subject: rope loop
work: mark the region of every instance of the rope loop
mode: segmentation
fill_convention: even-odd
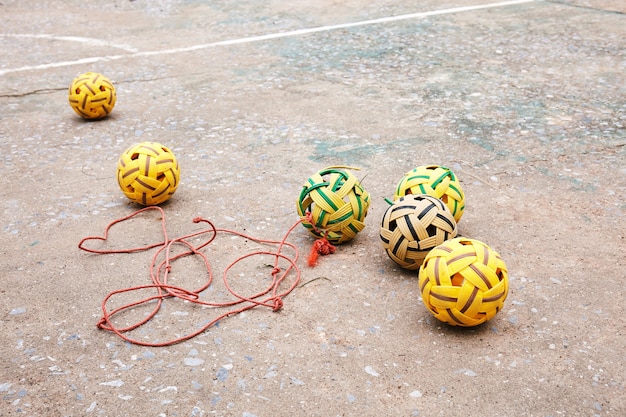
[[[274,297],[273,302],[274,300],[273,311],[276,312],[283,308],[283,301],[281,297]]]
[[[139,345],[153,347],[173,345],[192,338],[204,332],[216,323],[225,318],[259,306],[265,306],[276,312],[282,309],[284,305],[283,298],[296,288],[300,280],[301,273],[297,263],[299,253],[295,245],[286,240],[302,220],[298,221],[290,227],[281,240],[277,241],[255,238],[236,231],[216,228],[211,221],[200,217],[195,217],[192,223],[207,223],[207,228],[173,239],[167,236],[165,212],[158,206],[149,206],[109,223],[101,236],[88,236],[79,241],[78,248],[89,253],[102,254],[127,254],[155,249],[148,268],[152,284],[119,289],[109,293],[102,302],[102,315],[97,324],[98,328],[112,332],[125,341]],[[127,333],[144,325],[156,316],[164,302],[171,297],[203,307],[220,308],[229,308],[229,310],[219,315],[199,328],[185,335],[160,342],[149,342],[131,337]],[[224,269],[222,282],[234,300],[228,301],[208,301],[201,298],[201,293],[210,287],[213,281],[213,273],[209,259],[201,250],[216,240],[218,234],[232,235],[274,248],[273,250],[259,250],[242,255]],[[148,211],[158,211],[160,218],[163,241],[139,247],[119,249],[97,249],[87,245],[97,240],[104,245],[107,241],[111,228]],[[272,281],[266,288],[253,295],[241,295],[232,289],[229,282],[228,273],[236,264],[252,256],[271,256],[274,260],[271,271]],[[201,287],[191,290],[169,284],[168,277],[172,272],[174,261],[189,256],[197,256],[203,261],[207,276]],[[136,322],[125,327],[116,327],[114,317],[134,308],[143,305],[152,307],[151,311]],[[108,307],[111,299],[123,293],[130,293],[151,290],[154,294],[115,308]],[[189,241],[194,238],[204,238],[199,244],[195,245]],[[283,285],[289,274],[295,275],[288,285]],[[173,245],[183,247],[174,254]],[[279,265],[280,261],[288,263],[283,269]],[[284,253],[285,249],[290,251],[289,255]]]

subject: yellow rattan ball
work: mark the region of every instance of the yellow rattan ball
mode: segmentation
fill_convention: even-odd
[[[465,197],[461,186],[455,174],[449,169],[445,167],[436,165],[430,165],[426,166],[420,166],[406,173],[397,186],[395,191],[394,200],[409,194],[426,194],[442,200],[448,207],[453,215],[455,220],[459,222],[465,208]]]
[[[69,104],[77,114],[84,118],[93,120],[102,118],[108,115],[114,108],[116,101],[116,92],[115,88],[109,79],[101,74],[93,72],[87,72],[75,78],[72,82],[69,88]]]
[[[383,217],[380,232],[380,237],[384,249],[390,258],[400,266],[409,270],[418,270],[428,252],[435,247],[456,236],[457,232],[456,221],[445,204],[440,200],[431,196],[418,194],[401,197],[388,207]]]
[[[501,310],[508,293],[508,274],[506,265],[498,253],[480,241],[467,238],[455,238],[435,247],[426,257],[419,271],[419,286],[424,303],[437,319],[450,325],[469,327],[478,325],[492,318]]]
[[[330,243],[339,244],[346,242],[354,238],[365,226],[364,222],[370,203],[370,198],[368,194],[354,175],[342,169],[331,167],[320,171],[308,179],[303,186],[297,202],[298,215],[303,219],[302,225],[313,235],[319,238],[325,237]]]
[[[119,158],[117,172],[117,178],[120,188],[128,198],[137,203],[148,206],[162,203],[169,199],[176,190],[180,181],[180,169],[176,158],[170,149],[156,142],[143,142],[134,145],[127,149]]]

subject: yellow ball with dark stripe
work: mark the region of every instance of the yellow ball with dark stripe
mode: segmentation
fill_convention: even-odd
[[[117,172],[117,178],[120,188],[130,200],[145,206],[158,205],[169,199],[176,190],[180,181],[180,169],[176,157],[170,149],[156,142],[141,142],[130,147],[119,157]]]
[[[114,108],[116,101],[116,90],[112,83],[108,78],[101,74],[93,72],[87,72],[76,77],[72,82],[69,88],[69,103],[73,110],[79,115],[84,118],[93,120],[102,118],[108,115]]]
[[[485,244],[477,240],[466,238],[456,238],[448,241],[432,249],[426,257],[419,271],[419,288],[425,305],[437,319],[450,325],[469,327],[478,325],[493,318],[502,308],[508,293],[508,273],[506,265],[498,253]]]
[[[465,198],[463,190],[457,177],[449,168],[437,165],[427,165],[425,166],[420,166],[406,173],[402,179],[398,183],[394,196],[394,200],[409,194],[426,194],[442,200],[449,208],[456,222],[458,223],[465,209]]]
[[[354,175],[348,171],[338,168],[331,167],[322,170],[312,176],[304,183],[297,201],[297,210],[303,225],[311,234],[319,238],[325,237],[330,243],[339,244],[346,242],[354,238],[365,226],[364,222],[370,203],[370,198],[368,194]]]

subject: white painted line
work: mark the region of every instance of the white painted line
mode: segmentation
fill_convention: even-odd
[[[74,36],[62,36],[47,34],[0,34],[0,37],[43,39],[52,40],[74,42],[83,43],[88,45],[110,47],[124,50],[128,52],[138,52],[138,49],[126,44],[117,44],[98,39]]]
[[[533,2],[536,0],[513,0],[500,2],[430,11],[393,16],[342,24],[323,26],[311,28],[235,39],[195,45],[185,47],[154,51],[135,52],[128,54],[86,58],[73,61],[66,61],[14,68],[0,69],[0,76],[10,73],[76,65],[117,60],[124,58],[142,57],[190,52],[214,47],[234,45],[298,36],[315,33],[362,26],[393,22],[404,20],[422,18],[432,16],[450,14],[509,6]]]
[[[29,71],[61,67],[71,66],[75,65],[88,64],[100,62],[120,59],[134,56],[134,54],[128,54],[124,55],[116,55],[95,57],[85,58],[77,60],[71,61],[63,61],[44,64],[30,66],[26,66],[15,68],[4,69],[0,69],[0,76],[10,73]]]

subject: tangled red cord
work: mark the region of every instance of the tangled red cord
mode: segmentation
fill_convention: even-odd
[[[319,255],[325,256],[334,253],[337,248],[329,242],[326,237],[326,233],[315,226],[315,221],[313,220],[311,212],[307,212],[305,216],[305,220],[309,223],[313,229],[318,235],[322,235],[323,237],[316,240],[313,245],[307,260],[308,266],[314,267],[317,263]]]
[[[195,337],[226,317],[260,306],[264,306],[278,312],[283,306],[283,299],[299,284],[301,273],[296,263],[299,254],[295,245],[287,242],[287,238],[302,220],[297,221],[287,232],[280,241],[259,239],[234,231],[216,228],[211,221],[199,217],[194,219],[193,223],[206,223],[208,228],[178,238],[170,239],[167,234],[165,212],[158,206],[149,206],[109,223],[101,236],[89,236],[82,239],[78,245],[79,249],[96,254],[128,254],[157,248],[151,260],[149,271],[152,284],[136,286],[112,291],[102,301],[102,316],[97,325],[101,329],[113,332],[125,341],[138,345],[155,347],[172,345]],[[127,333],[149,322],[159,311],[164,300],[173,297],[206,307],[236,307],[225,312],[191,333],[162,342],[148,342],[131,338]],[[212,285],[213,275],[208,256],[200,250],[212,243],[219,233],[235,235],[261,244],[277,246],[274,251],[255,251],[239,257],[223,270],[223,281],[226,288],[236,300],[226,302],[212,302],[201,300],[201,293]],[[94,249],[84,246],[89,241],[107,241],[109,232],[114,225],[121,223],[149,210],[155,210],[160,213],[163,241],[140,247],[124,249]],[[237,263],[256,255],[266,255],[275,258],[271,273],[272,279],[268,287],[251,296],[244,296],[234,291],[229,284],[228,273]],[[199,289],[191,290],[168,284],[167,280],[174,261],[186,256],[199,256],[203,261],[209,277]],[[125,327],[117,327],[113,322],[113,317],[129,309],[151,303],[155,304],[153,310],[138,322]],[[145,290],[153,289],[157,292],[151,296],[110,310],[107,306],[111,298],[119,294]],[[285,290],[279,292],[279,287],[292,271],[296,276]],[[205,241],[195,247],[189,240],[198,237],[208,235]],[[172,248],[175,244],[186,248],[180,253],[172,255]],[[289,256],[283,253],[285,246],[293,250],[293,255]],[[282,270],[278,265],[281,260],[286,261],[288,265]]]

